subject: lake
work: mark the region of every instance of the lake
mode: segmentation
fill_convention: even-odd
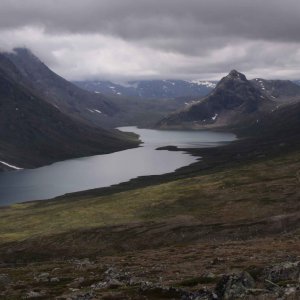
[[[197,158],[181,151],[156,150],[156,148],[170,145],[187,148],[196,147],[196,148],[213,147],[236,140],[235,134],[206,131],[175,131],[140,129],[132,126],[130,127],[121,127],[120,130],[124,131],[137,133],[143,142],[142,146],[137,148],[126,150],[104,155],[99,155],[68,160],[35,169],[21,170],[0,173],[0,205],[7,205],[19,202],[34,200],[42,200],[51,198],[68,193],[109,186],[130,180],[139,176],[164,174],[172,172],[179,168],[189,165],[197,161]]]

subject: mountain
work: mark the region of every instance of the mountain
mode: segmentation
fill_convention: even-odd
[[[36,93],[31,87],[25,87],[23,79],[23,75],[6,55],[0,54],[0,170],[13,169],[17,167],[24,168],[36,167],[57,161],[76,157],[107,153],[136,146],[137,142],[133,140],[131,142],[128,136],[117,131],[113,132],[98,128],[91,127],[73,119],[63,113],[57,108],[43,99],[40,94]]]
[[[254,116],[263,111],[267,110],[271,111],[277,105],[268,96],[259,89],[242,74],[235,70],[233,70],[219,82],[214,90],[206,97],[189,105],[184,109],[178,112],[174,113],[160,121],[158,125],[162,128],[170,128],[186,127],[199,128],[220,127],[232,124],[238,123],[246,118],[250,116]]]
[[[243,122],[239,123],[238,126],[233,126],[233,130],[239,134],[243,136],[260,137],[266,140],[274,139],[280,141],[276,146],[285,146],[285,141],[288,141],[289,144],[294,143],[299,143],[300,137],[300,102],[285,105],[273,110],[270,112],[266,111],[261,113],[258,119],[253,118]]]
[[[13,52],[4,54],[9,61],[15,66],[17,73],[9,69],[7,70],[12,78],[19,82],[23,86],[32,90],[41,98],[65,114],[74,119],[85,123],[90,126],[110,128],[129,125],[152,126],[162,118],[173,111],[178,109],[195,98],[201,97],[211,91],[215,83],[211,82],[200,82],[194,83],[183,81],[169,81],[165,80],[132,82],[124,85],[101,81],[93,82],[76,82],[77,85],[66,80],[55,73],[51,70],[32,53],[28,49],[22,48],[16,48]],[[175,96],[177,101],[171,102],[172,101]]]
[[[183,97],[202,97],[207,95],[216,86],[216,82],[210,81],[195,81],[173,80],[143,80],[141,81],[131,81],[124,84],[120,84],[109,81],[76,81],[73,83],[81,88],[96,93],[101,93],[105,95],[110,95],[130,97],[149,99],[167,99]]]
[[[111,116],[118,112],[118,108],[104,96],[100,94],[91,93],[81,89],[58,75],[51,70],[33,54],[28,49],[22,48],[17,48],[12,52],[3,54],[15,65],[15,71],[9,70],[12,77],[25,87],[29,87],[37,93],[42,98],[60,111],[77,120],[84,122],[89,125],[96,126],[106,126],[106,121]],[[16,69],[18,73],[15,72]]]
[[[294,80],[293,82],[298,85],[300,85],[300,80]]]
[[[293,82],[288,80],[267,80],[259,78],[258,78],[251,80],[252,84],[253,84],[266,96],[281,103],[282,104],[286,104],[299,101],[300,97],[300,86]]]

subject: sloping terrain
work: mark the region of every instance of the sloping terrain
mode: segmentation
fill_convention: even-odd
[[[229,74],[220,81],[214,91],[209,94],[208,96],[192,104],[181,111],[172,114],[159,122],[158,126],[162,128],[190,127],[195,128],[220,127],[240,122],[251,116],[258,114],[263,111],[271,110],[276,104],[246,79],[245,75],[240,73],[233,69]]]
[[[268,97],[278,102],[280,105],[285,104],[289,104],[295,102],[299,102],[300,100],[300,86],[293,82],[288,80],[268,80],[257,78],[252,80],[251,79],[251,83],[255,85],[260,91]]]
[[[300,102],[299,102],[288,105],[284,105],[279,107],[274,108],[271,112],[265,112],[261,113],[257,119],[256,118],[248,119],[247,121],[241,122],[237,126],[233,126],[232,129],[240,135],[245,136],[258,136],[266,138],[276,138],[276,137],[290,140],[294,137],[295,139],[299,138],[300,124]]]
[[[106,123],[111,127],[130,126],[137,126],[141,127],[152,128],[163,118],[167,116],[173,112],[183,108],[196,100],[192,97],[186,97],[170,99],[153,99],[131,98],[120,96],[121,97],[112,96],[108,96],[109,100],[119,108],[118,112],[114,115],[106,119]]]
[[[198,299],[200,290],[204,299],[212,299],[212,293],[220,293],[220,299],[224,299],[219,288],[226,276],[240,276],[246,271],[251,284],[234,292],[234,299],[275,299],[281,294],[289,293],[297,299],[296,293],[299,255],[299,230],[300,226],[299,207],[299,176],[300,158],[297,150],[282,155],[253,161],[213,171],[199,168],[192,168],[180,179],[145,187],[133,186],[120,192],[117,188],[103,189],[61,197],[53,201],[25,203],[1,209],[0,244],[1,272],[9,283],[1,286],[0,292],[3,298],[13,295],[17,298],[35,294],[45,298],[67,299],[71,297],[75,299],[140,299]]]
[[[17,298],[35,294],[45,298],[104,299],[211,299],[217,295],[221,299],[227,299],[223,294],[232,293],[232,299],[298,299],[299,291],[300,258],[299,253],[300,216],[299,212],[300,186],[300,133],[298,107],[286,106],[274,111],[274,121],[262,120],[266,131],[249,130],[251,137],[237,141],[225,146],[208,149],[185,149],[194,155],[201,156],[201,160],[172,174],[137,178],[129,182],[115,186],[67,195],[53,200],[18,204],[0,209],[0,254],[3,272],[10,284],[2,285],[3,298],[13,295]],[[275,120],[285,112],[289,125],[282,128],[282,124]]]
[[[0,54],[0,162],[0,169],[13,169],[6,164],[23,168],[31,167],[35,167],[51,163],[58,160],[63,160],[69,158],[105,153],[116,151],[138,145],[135,140],[130,141],[130,137],[116,131],[112,132],[103,129],[90,127],[74,120],[61,112],[54,106],[46,102],[37,95],[19,83],[18,78],[22,76],[11,62],[4,56]]]
[[[101,127],[106,126],[106,119],[115,114],[119,109],[104,96],[100,94],[91,93],[81,89],[75,85],[61,77],[52,71],[33,54],[28,49],[22,48],[16,48],[14,52],[2,54],[14,64],[18,74],[11,72],[11,77],[15,77],[23,85],[30,88],[40,95],[40,97],[62,112],[73,118],[84,122],[91,126]]]
[[[16,299],[32,297],[43,299],[108,299],[144,300],[165,299],[191,300],[208,299],[299,299],[300,248],[300,172],[300,127],[299,121],[300,103],[279,107],[241,74],[234,71],[217,86],[227,93],[212,92],[213,106],[207,105],[203,100],[204,114],[214,117],[217,109],[220,115],[232,109],[240,117],[239,126],[232,125],[231,129],[238,133],[241,139],[225,146],[207,149],[184,149],[194,155],[200,156],[201,160],[174,173],[157,176],[142,177],[115,186],[67,195],[56,199],[18,204],[0,208],[0,296],[4,299]],[[19,105],[32,102],[27,98]],[[16,105],[10,111],[15,113]]]
[[[79,82],[71,83],[56,74],[52,71],[33,54],[27,49],[19,48],[10,53],[4,53],[5,57],[15,66],[15,70],[8,68],[11,77],[16,80],[25,87],[30,89],[41,98],[49,103],[65,114],[72,118],[85,123],[91,126],[111,128],[130,125],[149,126],[154,126],[159,120],[172,112],[181,108],[194,99],[194,96],[205,95],[212,90],[214,83],[207,82],[201,83],[191,83],[183,81],[173,81],[144,81],[132,83],[131,87],[127,86],[126,87],[108,82]]]

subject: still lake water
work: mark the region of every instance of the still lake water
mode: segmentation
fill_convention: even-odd
[[[21,170],[0,173],[0,205],[7,205],[19,202],[34,200],[42,200],[51,198],[68,193],[102,187],[105,187],[127,181],[138,176],[153,175],[157,175],[172,172],[181,167],[189,165],[197,161],[197,158],[183,152],[176,152],[164,150],[154,150],[159,147],[171,145],[175,146],[188,148],[195,147],[200,148],[217,146],[235,140],[235,135],[230,133],[225,133],[206,131],[164,131],[144,129],[139,129],[135,127],[121,127],[120,130],[124,131],[137,133],[143,142],[142,147],[117,152],[110,154],[87,157],[63,161],[47,166],[35,169]]]

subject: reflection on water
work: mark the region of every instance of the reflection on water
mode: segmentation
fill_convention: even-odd
[[[189,155],[183,152],[175,152],[163,150],[155,150],[155,148],[163,146],[172,145],[183,147],[210,147],[234,140],[235,136],[229,133],[220,133],[204,131],[193,132],[189,131],[163,131],[143,129],[138,129],[135,127],[123,127],[119,130],[134,132],[140,135],[141,140],[144,142],[142,147],[122,151],[110,154],[94,156],[64,161],[36,169],[15,171],[0,173],[0,205],[6,205],[22,201],[47,199],[67,193],[108,186],[129,180],[139,176],[162,174],[172,172],[177,169],[195,162],[196,158]]]

